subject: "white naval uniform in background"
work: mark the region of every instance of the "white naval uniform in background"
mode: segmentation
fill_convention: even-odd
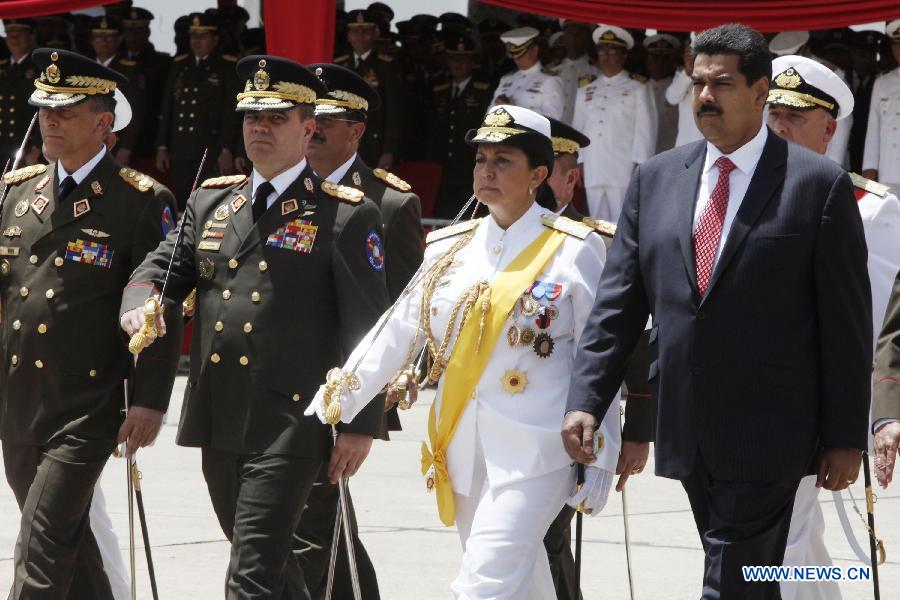
[[[563,86],[563,82],[559,77],[544,72],[540,61],[527,70],[517,70],[502,76],[490,105],[505,104],[497,100],[498,96],[505,95],[510,101],[509,103],[529,109],[547,117],[562,120],[566,102]]]
[[[591,217],[617,223],[625,193],[635,166],[652,157],[655,151],[657,124],[648,86],[624,70],[612,77],[600,76],[578,90],[572,126],[590,139],[591,144],[579,151],[579,162],[583,163],[587,205]]]
[[[560,286],[558,297],[550,301],[545,293],[537,302],[557,307],[558,317],[544,330],[517,310],[507,321],[446,453],[446,461],[456,501],[457,528],[465,551],[460,572],[452,587],[456,599],[482,599],[551,600],[556,597],[542,538],[573,490],[574,472],[559,435],[565,412],[567,390],[577,344],[594,302],[596,285],[605,262],[605,246],[600,235],[592,233],[584,240],[568,235],[536,280]],[[439,345],[454,304],[464,291],[481,279],[490,281],[547,228],[541,224],[541,215],[553,213],[535,204],[504,232],[489,216],[481,220],[472,240],[455,255],[454,265],[433,295],[431,309],[432,331]],[[362,386],[343,400],[344,421],[348,421],[400,371],[414,337],[422,298],[421,284],[398,302],[397,309],[355,372]],[[599,427],[605,442],[595,466],[614,473],[621,445],[618,406],[612,406]],[[514,320],[520,325],[527,323],[538,333],[548,332],[554,343],[553,353],[542,359],[530,345],[509,346],[505,333]],[[429,266],[461,238],[457,236],[433,242],[426,248],[424,265]],[[523,372],[528,381],[521,393],[504,392],[503,377],[511,369]],[[370,344],[371,331],[346,362],[352,366]],[[434,409],[439,416],[444,380],[438,383]],[[480,318],[476,307],[468,318]]]
[[[666,91],[666,101],[670,104],[678,107],[677,132],[675,143],[675,147],[703,139],[703,137],[697,126],[694,118],[692,89],[693,85],[691,76],[687,75],[683,69],[677,69],[671,83]]]
[[[580,80],[585,77],[596,77],[600,76],[600,70],[592,63],[589,55],[586,54],[574,60],[566,58],[558,65],[552,68],[552,72],[562,81],[565,100],[565,107],[561,121],[567,124],[571,124],[574,113],[574,107]]]
[[[677,137],[679,113],[677,105],[669,104],[666,99],[666,93],[673,80],[672,76],[657,80],[648,79],[647,84],[650,94],[651,103],[656,115],[657,122],[655,152],[657,154],[673,148]]]
[[[877,169],[879,182],[890,187],[893,194],[900,194],[900,66],[876,78],[873,85],[862,167],[863,170]]]
[[[881,196],[867,192],[858,202],[868,249],[868,269],[872,292],[874,341],[881,329],[895,277],[900,267],[900,201],[892,194]],[[831,559],[824,541],[824,518],[819,500],[819,488],[815,487],[816,475],[802,478],[796,494],[783,564],[787,566],[832,565]],[[794,582],[781,582],[780,587],[783,600],[840,600],[841,594],[837,582],[798,583]]]

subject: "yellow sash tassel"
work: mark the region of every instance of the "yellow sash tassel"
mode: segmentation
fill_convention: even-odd
[[[439,426],[436,422],[434,404],[430,411],[428,428],[431,451],[423,441],[421,463],[423,475],[434,468],[434,485],[440,518],[444,525],[451,526],[455,521],[455,506],[452,488],[446,462],[446,452],[466,407],[473,396],[477,385],[516,301],[541,272],[546,264],[557,251],[566,237],[562,232],[548,229],[523,250],[481,295],[472,310],[487,310],[477,318],[471,314],[459,333],[445,372]],[[485,303],[485,294],[490,294],[489,302]]]

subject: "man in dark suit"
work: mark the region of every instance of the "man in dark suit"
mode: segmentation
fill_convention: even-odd
[[[23,515],[15,553],[15,576],[11,598],[86,598],[109,600],[114,598],[88,518],[95,484],[117,443],[127,440],[130,454],[157,437],[175,376],[180,338],[177,328],[135,364],[117,327],[119,300],[130,273],[160,241],[172,221],[171,192],[151,179],[116,163],[104,145],[105,137],[128,124],[128,101],[117,92],[126,79],[120,74],[76,53],[42,48],[32,54],[36,67],[30,103],[38,108],[44,155],[52,162],[7,172],[4,183],[11,188],[3,206],[0,254],[0,305],[3,325],[0,340],[0,433],[6,477]],[[125,379],[130,383],[130,409],[123,421]]]
[[[314,417],[303,417],[304,399],[310,399],[331,365],[342,363],[387,307],[381,218],[377,206],[357,190],[323,181],[306,162],[307,143],[315,130],[314,102],[326,92],[325,85],[303,66],[280,57],[255,55],[242,59],[237,68],[245,91],[238,95],[237,111],[244,111],[243,131],[246,151],[253,164],[252,176],[238,175],[207,179],[189,199],[184,219],[185,236],[168,284],[173,300],[180,301],[197,288],[190,379],[176,441],[181,445],[202,448],[202,469],[220,526],[232,544],[226,587],[227,600],[251,597],[309,599],[302,566],[293,554],[294,536],[309,492],[327,459],[332,480],[355,473],[382,427],[383,409],[375,404],[342,429],[333,445],[331,431]],[[175,232],[139,266],[122,298],[122,325],[130,335],[141,326],[144,301],[151,289],[160,287],[175,246]]]
[[[422,262],[424,253],[424,234],[421,223],[421,210],[419,198],[411,192],[408,184],[389,172],[369,168],[358,153],[360,141],[364,136],[368,111],[378,108],[379,100],[377,92],[355,72],[334,64],[315,64],[309,66],[329,89],[328,95],[317,102],[316,112],[317,130],[311,140],[307,157],[314,170],[328,181],[357,189],[379,206],[384,226],[385,270],[390,301],[396,300]],[[323,468],[309,497],[299,528],[295,551],[304,567],[304,575],[314,598],[324,594],[335,518],[338,511],[339,487],[331,480],[327,469]],[[365,599],[378,599],[379,593],[375,570],[359,538],[355,516],[351,506],[351,522],[361,590]],[[342,542],[339,549],[333,599],[352,598],[346,550],[346,545]],[[387,440],[387,431],[401,430],[396,406],[387,412],[382,438]]]
[[[884,323],[879,339],[875,356],[874,387],[872,403],[872,417],[874,436],[874,457],[876,478],[882,487],[886,488],[891,481],[900,445],[900,272],[895,280]]]
[[[806,473],[818,473],[819,485],[838,491],[856,479],[866,441],[872,348],[871,304],[863,229],[850,180],[840,167],[813,152],[780,139],[761,124],[771,76],[771,61],[762,35],[741,25],[726,25],[700,33],[694,45],[694,107],[697,124],[707,141],[686,145],[652,158],[634,171],[618,229],[576,360],[563,431],[565,447],[576,461],[592,462],[591,442],[598,418],[603,417],[621,383],[626,363],[650,314],[655,318],[650,338],[659,355],[649,370],[658,402],[656,474],[683,481],[706,554],[703,599],[779,599],[778,582],[745,582],[741,566],[781,564],[797,484]]]

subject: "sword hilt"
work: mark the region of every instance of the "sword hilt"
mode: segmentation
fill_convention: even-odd
[[[131,338],[128,346],[129,350],[132,354],[137,355],[142,351],[148,339],[151,343],[157,338],[158,334],[156,326],[156,317],[161,311],[161,305],[157,296],[152,296],[145,301],[144,323],[139,330]]]

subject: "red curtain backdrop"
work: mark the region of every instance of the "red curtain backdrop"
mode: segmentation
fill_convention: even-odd
[[[264,19],[267,53],[282,56],[306,64],[320,62],[331,62],[334,42],[335,12],[335,0],[264,0]]]
[[[0,5],[0,18],[16,18],[33,17],[67,12],[111,3],[116,0],[1,0]]]
[[[727,22],[740,22],[764,32],[822,29],[879,21],[889,21],[900,17],[900,0],[632,0],[480,0],[483,2],[516,10],[595,23],[603,23],[635,28],[677,31],[698,31]]]

